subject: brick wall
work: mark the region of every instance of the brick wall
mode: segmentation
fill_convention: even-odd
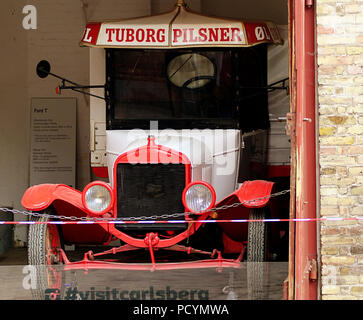
[[[363,31],[363,0],[317,0],[317,43],[319,122],[320,160],[320,213],[322,217],[363,217]],[[363,299],[363,221],[352,221],[346,220],[321,223],[322,299]]]

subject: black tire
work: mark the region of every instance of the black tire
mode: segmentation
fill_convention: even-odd
[[[268,232],[267,227],[268,227],[266,222],[250,222],[248,225],[248,234],[247,257],[247,262],[266,262],[268,257]],[[261,208],[251,208],[249,216],[249,220],[260,220],[267,219],[268,215],[268,211],[266,207]]]
[[[268,281],[267,263],[268,259],[268,238],[269,236],[268,223],[260,221],[262,222],[249,222],[248,227],[247,259],[247,276],[248,298],[252,300],[261,300],[267,299],[268,295],[267,285]],[[249,220],[260,220],[268,218],[268,210],[267,206],[262,208],[254,208],[250,210]]]
[[[36,277],[35,283],[36,287],[31,289],[32,297],[38,300],[51,299],[61,299],[62,293],[64,289],[64,274],[61,259],[57,261],[57,257],[54,257],[48,253],[49,242],[47,242],[49,237],[50,232],[57,232],[59,237],[59,248],[63,248],[63,242],[58,228],[55,224],[51,225],[43,223],[41,224],[30,224],[28,232],[28,264],[34,268]],[[40,222],[48,222],[49,218],[45,216],[36,217],[32,216],[29,221]],[[46,214],[54,214],[53,210],[50,208],[43,211]]]

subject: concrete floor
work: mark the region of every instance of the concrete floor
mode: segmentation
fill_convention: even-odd
[[[77,287],[77,297],[81,299],[107,299],[111,300],[120,299],[145,300],[161,299],[166,300],[180,294],[180,299],[194,300],[205,299],[214,299],[223,300],[227,299],[248,300],[247,283],[247,263],[243,262],[240,269],[226,268],[219,272],[215,268],[189,269],[161,271],[105,270],[79,270],[71,272],[61,269],[63,285],[65,294],[64,299],[74,299],[74,295],[70,298],[69,292]],[[27,269],[27,248],[13,248],[0,257],[0,300],[24,300],[35,299],[29,287],[29,269]],[[268,280],[264,286],[265,294],[263,299],[282,300],[282,284],[288,273],[288,262],[268,262]],[[70,256],[77,256],[77,252],[66,252]]]
[[[4,254],[0,256],[0,266],[19,265],[26,265],[27,263],[27,249],[25,248],[11,248]]]

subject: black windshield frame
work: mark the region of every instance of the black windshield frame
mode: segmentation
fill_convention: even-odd
[[[260,45],[255,47],[243,48],[206,48],[162,50],[156,49],[147,50],[133,49],[106,49],[106,83],[107,105],[106,111],[107,125],[107,130],[121,129],[126,130],[137,129],[150,129],[150,121],[158,121],[158,129],[206,129],[240,129],[244,132],[260,129],[267,129],[269,125],[268,117],[267,80],[267,45]],[[119,74],[115,66],[120,65],[120,57],[135,56],[142,56],[146,53],[151,56],[165,54],[166,62],[160,69],[159,77],[164,76],[167,80],[167,61],[171,61],[175,56],[187,53],[195,53],[208,56],[211,51],[224,54],[228,51],[231,61],[230,76],[231,80],[229,86],[228,116],[224,117],[217,115],[213,117],[162,118],[158,117],[132,118],[116,116],[122,102],[119,96],[122,89],[119,79]],[[176,87],[168,80],[168,86],[174,90],[184,90]],[[190,92],[197,89],[188,89]]]

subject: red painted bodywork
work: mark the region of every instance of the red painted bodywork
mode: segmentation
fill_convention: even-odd
[[[187,156],[182,153],[160,145],[155,144],[155,137],[148,137],[148,144],[139,148],[132,150],[120,155],[116,160],[114,164],[113,171],[113,181],[117,181],[117,165],[120,163],[149,164],[147,163],[175,164],[185,164],[185,187],[191,182],[191,165],[190,161]],[[117,205],[115,201],[113,212],[113,216],[117,218]],[[114,190],[114,198],[117,199],[117,189],[115,185]]]
[[[96,176],[100,178],[109,178],[108,172],[108,168],[106,167],[92,167],[92,170],[95,175]]]
[[[232,196],[236,195],[241,203],[244,203],[245,207],[249,208],[253,208],[255,207],[260,208],[265,206],[269,201],[269,197],[268,197],[271,193],[274,183],[272,182],[261,180],[256,180],[252,181],[248,181],[244,182],[240,188],[231,195]]]
[[[267,176],[268,178],[285,177],[290,177],[290,173],[291,169],[290,165],[271,165],[267,167]]]
[[[82,199],[82,192],[74,189],[66,185],[58,184],[44,184],[40,185],[33,186],[26,190],[21,202],[24,208],[28,210],[36,211],[40,211],[45,209],[49,207],[55,200],[64,201],[70,204],[75,207],[83,208]]]
[[[82,192],[81,192],[66,185],[58,184],[43,184],[39,185],[33,186],[26,190],[21,202],[24,208],[30,211],[43,211],[52,205],[58,215],[73,216],[79,218],[88,216],[88,210],[83,206],[82,199]],[[111,236],[107,231],[107,230],[98,225],[91,225],[87,226],[83,225],[67,225],[62,227],[62,232],[65,242],[69,243],[90,244],[106,244],[111,240]]]
[[[225,205],[229,205],[240,202],[245,205],[225,210],[218,211],[218,216],[216,220],[233,219],[248,219],[249,217],[250,208],[254,207],[258,208],[266,206],[269,201],[269,195],[271,194],[274,183],[272,182],[261,180],[257,180],[244,182],[240,188],[217,204],[216,208]],[[223,231],[231,240],[240,242],[247,241],[248,229],[248,223],[243,223],[239,224],[233,223],[226,223],[224,222],[219,224]],[[255,199],[259,199],[261,200],[251,201]]]
[[[197,215],[193,223],[183,232],[171,234],[169,238],[161,238],[156,234],[152,233],[146,234],[144,238],[136,238],[115,228],[115,224],[69,225],[62,225],[62,234],[66,243],[83,244],[107,244],[114,237],[123,241],[131,248],[144,248],[149,250],[153,260],[153,250],[157,248],[172,248],[196,232],[203,224],[202,220],[211,219],[211,212],[206,212]],[[82,200],[82,192],[65,185],[55,184],[45,184],[31,187],[25,193],[22,200],[22,205],[29,211],[41,211],[53,205],[57,215],[78,217],[95,216],[85,206]],[[248,218],[249,209],[253,207],[262,207],[267,205],[273,186],[273,182],[258,180],[244,182],[241,187],[216,205],[216,207],[237,202],[244,203],[240,207],[216,212],[221,219],[228,219],[237,218],[241,219]],[[156,144],[151,136],[147,145],[133,150],[119,156],[114,165],[114,181],[116,181],[116,168],[118,163],[132,163],[137,160],[137,163],[181,163],[185,165],[185,186],[189,185],[191,180],[191,164],[188,158],[183,154]],[[227,236],[233,241],[238,241],[242,242],[247,240],[247,233],[246,224],[220,223],[222,228]],[[104,217],[117,217],[117,206],[115,200],[114,206]],[[115,186],[112,191],[115,199],[118,193]],[[191,219],[187,212],[183,218],[187,221]],[[239,247],[244,250],[244,245]]]
[[[68,186],[56,184],[46,184],[31,187],[25,193],[22,200],[23,207],[31,211],[38,211],[43,210],[50,206],[54,207],[58,215],[81,217],[91,216],[89,212],[82,203],[82,193]],[[222,219],[248,219],[249,208],[265,206],[269,200],[268,197],[271,193],[273,182],[262,181],[247,181],[242,184],[241,188],[230,195],[217,204],[216,207],[237,202],[245,203],[253,199],[263,197],[267,197],[265,199],[251,202],[242,206],[221,211],[218,217]],[[137,239],[126,234],[116,229],[114,224],[106,224],[84,226],[80,225],[62,225],[63,235],[66,242],[81,243],[107,243],[110,239],[111,234],[125,242],[140,248],[147,248],[148,246],[143,239]],[[238,241],[245,241],[247,238],[246,224],[240,224],[220,223],[224,231],[231,239]],[[171,246],[185,239],[199,229],[203,223],[195,222],[190,229],[167,239],[159,239],[157,247],[163,248]],[[198,216],[196,221],[208,219],[210,212],[206,212]],[[106,217],[117,217],[111,210]]]

